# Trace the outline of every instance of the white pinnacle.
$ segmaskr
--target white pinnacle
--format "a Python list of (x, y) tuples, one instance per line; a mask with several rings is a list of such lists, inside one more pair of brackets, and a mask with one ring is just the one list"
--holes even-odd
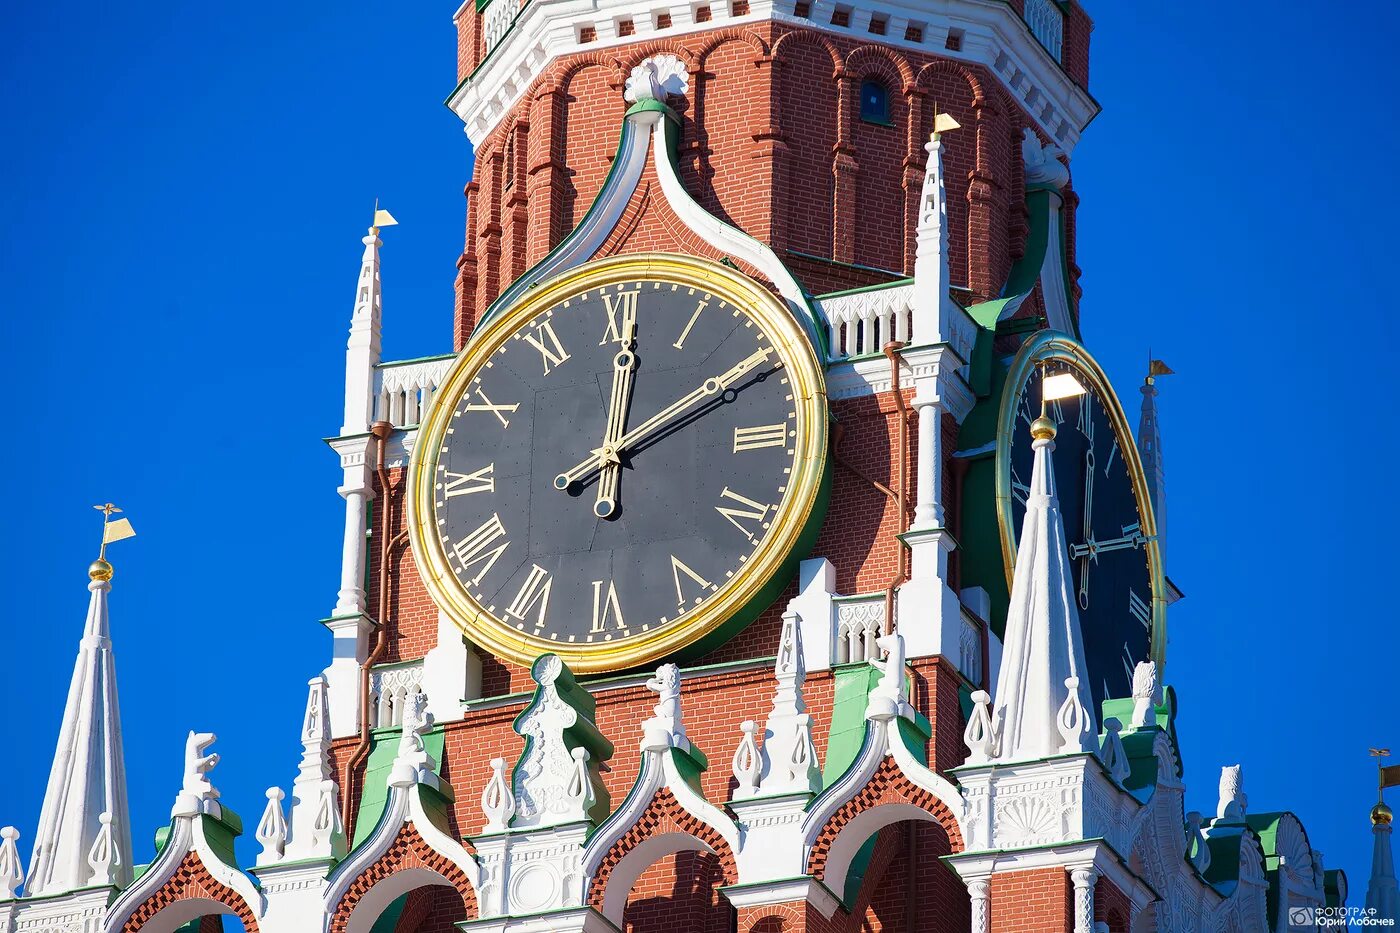
[(108, 618), (107, 595), (111, 588), (110, 567), (99, 561), (90, 572), (90, 604), (69, 691), (34, 844), (26, 892), (31, 896), (56, 894), (88, 886), (94, 871), (88, 860), (99, 834), (109, 823), (112, 881), (121, 886), (131, 881), (131, 848), (125, 775), (115, 670)]

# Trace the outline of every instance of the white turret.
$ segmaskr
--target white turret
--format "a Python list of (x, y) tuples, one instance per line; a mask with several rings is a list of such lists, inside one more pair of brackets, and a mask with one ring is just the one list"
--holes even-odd
[(89, 569), (90, 604), (69, 691), (34, 844), (26, 890), (29, 896), (53, 895), (88, 887), (98, 869), (88, 861), (100, 836), (105, 838), (99, 849), (102, 878), (121, 886), (131, 882), (131, 841), (119, 709), (107, 603), (114, 569), (101, 557)]
[[(1364, 906), (1377, 912), (1374, 917), (1400, 921), (1400, 886), (1397, 882), (1392, 847), (1392, 834), (1393, 812), (1382, 798), (1371, 810), (1371, 819), (1373, 830), (1373, 863)], [(1387, 771), (1394, 774), (1395, 768), (1381, 769), (1381, 784), (1382, 792), (1387, 783)]]
[(1016, 561), (988, 751), (993, 760), (1018, 761), (1038, 759), (1062, 753), (1096, 751), (1097, 730), (1086, 675), (1086, 663), (1063, 525), (1059, 510), (1051, 456), (1056, 429), (1053, 421), (1043, 415), (1032, 423), (1034, 463)]

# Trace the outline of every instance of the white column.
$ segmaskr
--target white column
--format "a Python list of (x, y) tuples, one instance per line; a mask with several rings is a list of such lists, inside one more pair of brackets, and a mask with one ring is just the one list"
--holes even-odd
[(968, 884), (968, 891), (971, 903), (971, 933), (989, 933), (989, 883), (985, 881), (973, 881)]
[(371, 488), (363, 482), (353, 482), (339, 487), (338, 491), (346, 501), (346, 511), (343, 544), (341, 580), (337, 603), (333, 614), (337, 616), (365, 613), (365, 598), (364, 579), (366, 567), (367, 530), (366, 523), (366, 503), (375, 496)]
[(1098, 873), (1091, 867), (1083, 867), (1071, 870), (1071, 878), (1074, 888), (1074, 933), (1093, 933), (1094, 907), (1094, 886)]
[(941, 422), (942, 408), (938, 394), (936, 379), (919, 379), (912, 405), (918, 413), (916, 499), (912, 528), (920, 530), (942, 527), (945, 519), (942, 498), (942, 461)]

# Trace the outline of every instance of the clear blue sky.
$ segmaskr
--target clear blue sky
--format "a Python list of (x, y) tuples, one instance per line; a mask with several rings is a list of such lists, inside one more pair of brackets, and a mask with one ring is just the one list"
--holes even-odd
[[(0, 109), (8, 141), (0, 155), (6, 243), (0, 257), (10, 450), (0, 542), (0, 587), (9, 599), (0, 638), (0, 701), (11, 736), (0, 756), (0, 823), (20, 826), (26, 862), (86, 604), (85, 569), (97, 546), (96, 501), (125, 506), (140, 535), (115, 547), (112, 607), (138, 862), (147, 860), (179, 784), (184, 733), (192, 727), (219, 733), (216, 785), (253, 826), (267, 785), (291, 783), (306, 679), (327, 664), (329, 637), (318, 624), (336, 600), (342, 514), (337, 461), (319, 440), (340, 426), (344, 344), (364, 226), (376, 195), (403, 223), (385, 233), (386, 357), (404, 358), (450, 350), (452, 286), (472, 154), (456, 118), (439, 103), (454, 84), (452, 3), (10, 4)], [(1189, 596), (1173, 610), (1168, 679), (1179, 692), (1189, 805), (1212, 810), (1220, 765), (1243, 761), (1251, 810), (1295, 809), (1329, 866), (1346, 868), (1359, 904), (1369, 868), (1370, 744), (1400, 745), (1394, 670), (1399, 646), (1386, 540), (1398, 517), (1388, 469), (1398, 457), (1391, 371), (1398, 303), (1379, 274), (1394, 264), (1391, 200), (1397, 137), (1390, 62), (1400, 14), (1392, 4), (1276, 2), (1127, 4), (1096, 1), (1092, 90), (1105, 107), (1075, 154), (1085, 335), (1134, 413), (1148, 345), (1180, 373), (1162, 382), (1173, 578)], [(250, 832), (239, 845), (249, 864), (256, 847)]]

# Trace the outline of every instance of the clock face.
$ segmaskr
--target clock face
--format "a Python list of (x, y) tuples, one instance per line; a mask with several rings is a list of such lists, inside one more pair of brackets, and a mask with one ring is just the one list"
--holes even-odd
[(999, 463), (1005, 463), (1007, 501), (1001, 510), (1011, 558), (1022, 527), (1033, 462), (1030, 422), (1040, 414), (1043, 376), (1069, 371), (1086, 390), (1082, 395), (1049, 402), (1046, 413), (1058, 424), (1052, 455), (1056, 486), (1070, 560), (1073, 585), (1096, 710), (1104, 699), (1130, 697), (1135, 664), (1152, 658), (1162, 662), (1155, 530), (1147, 501), (1137, 452), (1111, 388), (1083, 349), (1062, 336), (1028, 346), (1021, 352), (1033, 365), (1012, 367), (1011, 423), (999, 442)]
[(749, 615), (755, 595), (785, 584), (795, 543), (813, 523), (823, 467), (825, 413), (820, 371), (805, 336), (786, 309), (754, 283), (722, 267), (674, 257), (625, 257), (592, 265), (541, 288), (474, 339), (439, 392), (415, 458), (415, 545), (429, 553), (430, 586), (472, 637), (522, 664), (551, 650), (582, 671), (618, 668), (653, 660)]

